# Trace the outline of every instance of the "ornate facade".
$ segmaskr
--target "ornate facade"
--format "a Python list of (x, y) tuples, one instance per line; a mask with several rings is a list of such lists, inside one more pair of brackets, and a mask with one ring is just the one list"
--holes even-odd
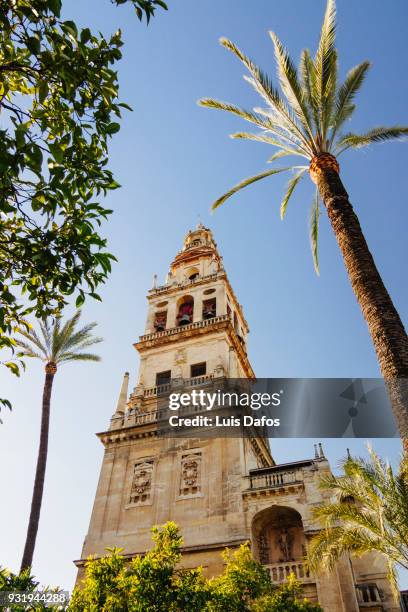
[(90, 554), (103, 555), (107, 546), (120, 546), (128, 557), (145, 551), (151, 546), (150, 526), (173, 520), (179, 525), (184, 539), (183, 562), (184, 567), (202, 566), (208, 575), (215, 575), (224, 569), (220, 553), (226, 547), (233, 547), (250, 540), (255, 558), (268, 567), (273, 582), (281, 584), (292, 570), (303, 584), (305, 596), (321, 604), (325, 612), (396, 611), (400, 608), (393, 603), (382, 557), (372, 555), (359, 559), (344, 557), (330, 575), (311, 575), (303, 564), (308, 542), (317, 528), (310, 518), (313, 507), (325, 501), (327, 494), (318, 489), (319, 477), (331, 470), (320, 445), (315, 445), (314, 458), (285, 464), (276, 464), (266, 440), (233, 438), (184, 439), (159, 437), (157, 433), (158, 411), (157, 401), (159, 393), (170, 389), (181, 380), (192, 388), (214, 383), (217, 378), (250, 378), (254, 376), (247, 354), (248, 324), (230, 284), (211, 231), (201, 225), (188, 233), (182, 249), (173, 260), (165, 285), (153, 287), (148, 294), (148, 312), (145, 332), (134, 345), (141, 357), (137, 385), (128, 396), (129, 374), (125, 374), (117, 406), (108, 429), (98, 434), (105, 451), (88, 533), (77, 565), (81, 574), (84, 559)]

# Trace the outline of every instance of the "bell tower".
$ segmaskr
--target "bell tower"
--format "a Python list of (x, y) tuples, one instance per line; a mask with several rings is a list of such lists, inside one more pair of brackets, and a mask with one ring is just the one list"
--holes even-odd
[(250, 470), (274, 465), (267, 442), (262, 439), (219, 438), (201, 439), (162, 438), (157, 435), (157, 404), (159, 392), (169, 390), (181, 380), (190, 387), (212, 384), (218, 378), (252, 378), (254, 374), (247, 354), (248, 326), (242, 310), (229, 281), (211, 231), (200, 223), (197, 228), (186, 235), (182, 248), (172, 262), (165, 283), (157, 286), (157, 278), (147, 296), (148, 305), (145, 331), (134, 345), (140, 356), (140, 364), (135, 387), (128, 397), (129, 373), (125, 374), (116, 408), (108, 430), (97, 435), (106, 448), (89, 528), (82, 552), (82, 561), (90, 554), (104, 555), (106, 547), (120, 546), (129, 557), (150, 548), (150, 527), (172, 520), (179, 524), (184, 540), (184, 567), (202, 566), (211, 576), (222, 569), (221, 551), (227, 546), (236, 546), (248, 539), (248, 526), (245, 522), (242, 492), (242, 477)]

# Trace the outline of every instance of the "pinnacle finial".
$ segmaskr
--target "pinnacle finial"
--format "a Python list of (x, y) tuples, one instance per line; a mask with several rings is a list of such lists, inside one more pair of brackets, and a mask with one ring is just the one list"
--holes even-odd
[(128, 397), (129, 375), (129, 372), (125, 372), (123, 379), (119, 396), (115, 413), (116, 416), (120, 416), (124, 414), (126, 410), (126, 406)]
[(198, 221), (196, 226), (196, 230), (199, 230), (204, 229), (204, 226), (201, 220), (201, 217), (199, 213), (198, 215)]

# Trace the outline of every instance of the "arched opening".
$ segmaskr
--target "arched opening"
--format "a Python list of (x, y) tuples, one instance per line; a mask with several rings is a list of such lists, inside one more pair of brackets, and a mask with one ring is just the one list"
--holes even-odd
[(297, 511), (289, 507), (275, 505), (260, 512), (253, 518), (252, 531), (255, 555), (262, 564), (274, 566), (278, 577), (280, 566), (285, 574), (286, 566), (300, 578), (304, 577), (300, 568), (306, 554), (306, 542), (301, 515)]
[(199, 277), (199, 272), (198, 268), (194, 267), (189, 269), (188, 269), (186, 274), (187, 278), (191, 281), (193, 281)]
[(194, 299), (191, 295), (186, 295), (181, 298), (178, 302), (178, 313), (176, 318), (176, 322), (177, 326), (182, 326), (187, 325), (193, 322)]
[(203, 301), (202, 316), (204, 320), (210, 319), (215, 317), (216, 315), (216, 299), (215, 297)]
[(166, 329), (167, 317), (167, 310), (161, 310), (155, 312), (154, 324), (154, 328), (156, 332), (163, 331)]

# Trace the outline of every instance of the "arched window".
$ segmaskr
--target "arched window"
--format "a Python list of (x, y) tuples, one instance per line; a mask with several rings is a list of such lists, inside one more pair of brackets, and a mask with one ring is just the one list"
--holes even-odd
[(186, 275), (189, 280), (192, 281), (199, 277), (199, 272), (198, 268), (194, 267), (189, 269), (188, 268)]
[(194, 300), (192, 296), (188, 295), (179, 299), (178, 306), (178, 313), (176, 318), (176, 322), (177, 326), (182, 326), (187, 325), (193, 322)]

